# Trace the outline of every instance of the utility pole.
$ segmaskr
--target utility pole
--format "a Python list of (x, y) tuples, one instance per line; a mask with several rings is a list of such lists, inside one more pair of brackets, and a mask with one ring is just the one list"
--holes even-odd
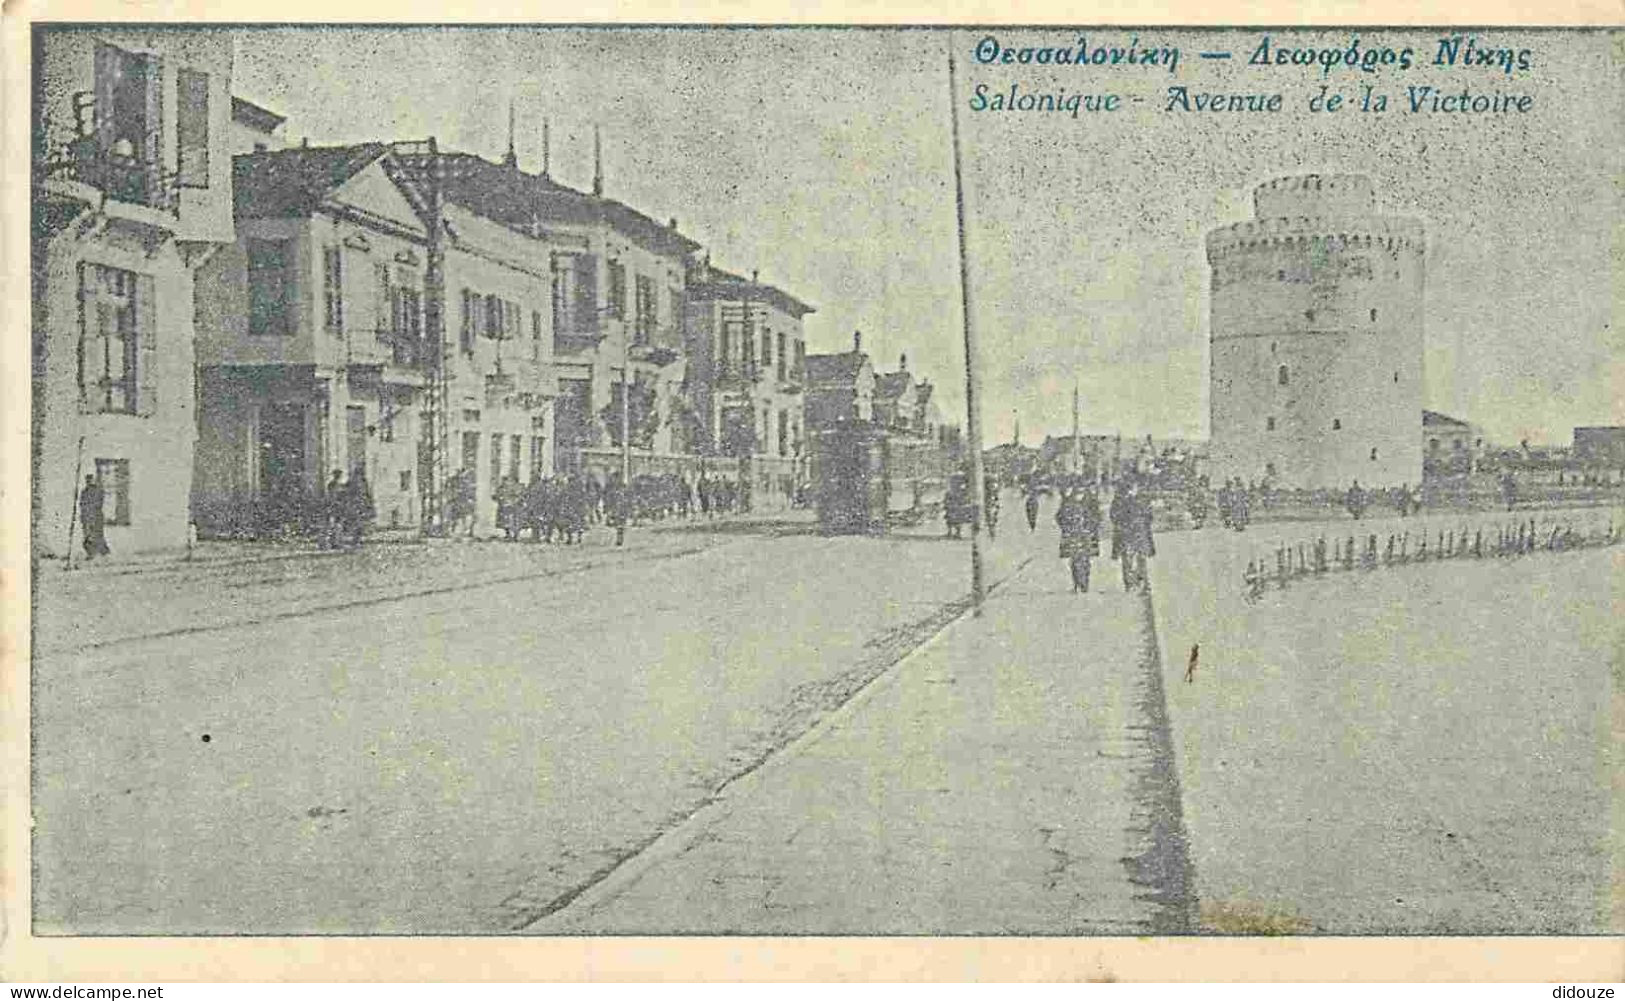
[(978, 353), (974, 327), (973, 295), (968, 253), (965, 199), (961, 158), (956, 65), (950, 42), (949, 61), (950, 105), (961, 287), (966, 370), (967, 435), (970, 455), (969, 496), (979, 516), (971, 525), (972, 589), (973, 615), (982, 616), (985, 596), (979, 534), (981, 516), (985, 516), (985, 506), (979, 403)]
[(1079, 405), (1079, 390), (1075, 379), (1075, 384), (1072, 399), (1072, 474), (1077, 477), (1081, 468), (1081, 451)]

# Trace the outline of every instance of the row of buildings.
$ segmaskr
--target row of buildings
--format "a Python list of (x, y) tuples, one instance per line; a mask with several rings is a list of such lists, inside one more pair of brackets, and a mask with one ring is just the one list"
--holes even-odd
[(557, 474), (701, 474), (746, 477), (756, 498), (788, 501), (807, 484), (816, 423), (869, 422), (912, 441), (943, 435), (929, 385), (906, 371), (877, 375), (861, 351), (809, 357), (802, 322), (815, 309), (781, 288), (713, 266), (697, 240), (606, 195), (598, 149), (591, 191), (573, 188), (518, 164), (512, 142), (502, 163), (439, 148), (434, 140), (318, 147), (285, 143), (281, 116), (231, 94), (232, 44), (227, 34), (100, 26), (44, 32), (35, 148), (33, 321), (36, 548), (43, 556), (72, 550), (78, 489), (88, 475), (103, 485), (108, 540), (117, 552), (183, 546), (191, 534), (253, 537), (300, 525), (334, 473), (367, 481), (380, 527), (432, 529), (472, 478), (477, 522), (492, 524), (498, 483)]

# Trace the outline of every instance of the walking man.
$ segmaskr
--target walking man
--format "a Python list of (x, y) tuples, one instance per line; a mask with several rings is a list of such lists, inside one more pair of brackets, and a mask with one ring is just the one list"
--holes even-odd
[(87, 559), (111, 554), (105, 536), (105, 492), (94, 476), (87, 474), (79, 498), (79, 515), (83, 538), (82, 543)]

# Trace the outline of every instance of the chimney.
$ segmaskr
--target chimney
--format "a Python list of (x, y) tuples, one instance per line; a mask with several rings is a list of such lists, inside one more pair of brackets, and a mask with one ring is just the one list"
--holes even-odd
[(853, 336), (853, 352), (861, 352), (861, 331), (855, 329)]
[(899, 365), (899, 369), (902, 373), (907, 371), (907, 357), (906, 352), (900, 354)]
[(504, 159), (504, 165), (511, 169), (517, 169), (517, 159), (515, 143), (515, 103), (510, 97), (508, 120), (507, 149)]
[(544, 118), (543, 125), (542, 152), (542, 178), (550, 178), (550, 131), (548, 119)]
[(753, 269), (751, 274), (751, 278), (752, 284), (758, 284), (759, 272), (757, 269)]
[(678, 221), (676, 217), (670, 217), (668, 225), (669, 229), (674, 231), (678, 229)]
[(310, 142), (308, 135), (301, 138), (301, 148), (309, 148)]

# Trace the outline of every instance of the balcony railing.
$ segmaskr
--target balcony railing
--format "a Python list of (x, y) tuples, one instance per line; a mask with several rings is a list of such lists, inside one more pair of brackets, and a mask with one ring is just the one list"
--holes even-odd
[(47, 159), (44, 172), (47, 179), (77, 182), (99, 190), (110, 200), (143, 206), (178, 215), (181, 189), (178, 172), (164, 171), (161, 164), (142, 161), (137, 157), (102, 148), (94, 137), (80, 137), (55, 150)]

